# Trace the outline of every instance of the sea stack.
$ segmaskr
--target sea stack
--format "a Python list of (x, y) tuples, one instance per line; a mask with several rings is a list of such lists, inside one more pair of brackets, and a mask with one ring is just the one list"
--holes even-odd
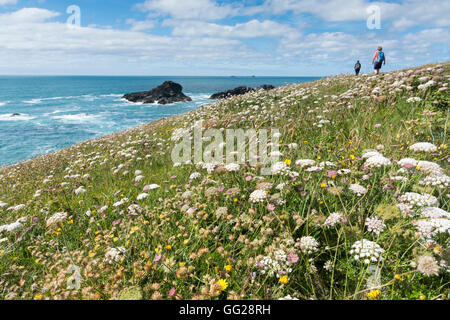
[(192, 99), (184, 94), (183, 94), (181, 85), (177, 83), (170, 81), (166, 81), (161, 85), (149, 91), (131, 93), (123, 95), (123, 98), (131, 102), (141, 103), (148, 104), (153, 103), (157, 103), (162, 105), (169, 104), (177, 102), (181, 102), (192, 101)]

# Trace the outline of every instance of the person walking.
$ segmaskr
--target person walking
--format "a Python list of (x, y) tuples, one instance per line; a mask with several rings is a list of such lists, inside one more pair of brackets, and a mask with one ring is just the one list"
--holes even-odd
[(361, 69), (361, 65), (359, 60), (358, 59), (354, 67), (356, 75), (359, 75)]
[(382, 48), (380, 45), (373, 58), (372, 64), (374, 65), (374, 69), (376, 74), (379, 74), (379, 70), (381, 69), (383, 63), (386, 64), (386, 60), (384, 52), (383, 53)]

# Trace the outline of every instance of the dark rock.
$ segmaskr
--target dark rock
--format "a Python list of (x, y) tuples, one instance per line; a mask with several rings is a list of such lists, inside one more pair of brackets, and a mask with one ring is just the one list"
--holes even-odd
[(266, 84), (261, 86), (257, 89), (262, 89), (268, 91), (266, 90), (271, 90), (275, 88), (276, 87), (272, 85), (268, 85)]
[(274, 86), (270, 85), (263, 85), (255, 89), (245, 86), (241, 86), (234, 89), (222, 92), (217, 93), (212, 95), (209, 99), (222, 99), (233, 96), (242, 95), (252, 91), (260, 89), (265, 90), (270, 90), (275, 88)]
[(11, 117), (20, 116), (22, 115), (19, 113), (13, 113), (11, 116)]
[(166, 81), (161, 85), (149, 91), (130, 93), (131, 94), (126, 94), (122, 97), (125, 99), (132, 102), (140, 102), (145, 104), (154, 103), (156, 102), (163, 105), (177, 102), (181, 102), (192, 101), (192, 99), (182, 93), (182, 85), (178, 84), (171, 81)]

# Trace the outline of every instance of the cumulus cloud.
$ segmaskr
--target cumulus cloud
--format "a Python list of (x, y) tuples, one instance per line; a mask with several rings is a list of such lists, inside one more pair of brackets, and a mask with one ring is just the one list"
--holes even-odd
[(228, 16), (233, 16), (238, 14), (238, 8), (230, 5), (218, 5), (215, 1), (207, 0), (146, 0), (145, 2), (137, 5), (140, 10), (163, 15), (167, 15), (177, 19), (213, 20), (217, 20), (222, 19)]
[(127, 24), (131, 25), (131, 30), (134, 31), (142, 31), (146, 30), (153, 29), (155, 25), (155, 21), (147, 20), (141, 21), (137, 21), (134, 19), (127, 19), (126, 22)]
[(298, 30), (287, 25), (268, 20), (261, 21), (254, 19), (247, 22), (233, 25), (223, 25), (198, 21), (188, 21), (168, 20), (164, 21), (163, 25), (173, 27), (173, 35), (179, 36), (194, 37), (202, 36), (228, 38), (247, 38), (270, 37), (277, 38), (299, 36), (300, 34)]
[(18, 0), (0, 0), (0, 6), (3, 5), (13, 4), (17, 4)]
[(46, 63), (50, 64), (51, 69), (67, 70), (71, 64), (80, 63), (80, 66), (87, 66), (91, 60), (100, 64), (102, 60), (108, 61), (115, 68), (121, 65), (126, 66), (128, 62), (135, 65), (161, 62), (167, 65), (191, 59), (191, 62), (200, 61), (221, 61), (258, 56), (260, 54), (247, 48), (243, 43), (236, 40), (212, 37), (203, 38), (199, 37), (188, 39), (177, 36), (161, 36), (138, 32), (151, 26), (139, 21), (128, 21), (135, 30), (120, 30), (108, 28), (90, 27), (69, 28), (65, 23), (55, 22), (51, 19), (58, 16), (58, 12), (35, 8), (25, 8), (21, 10), (0, 15), (0, 67), (9, 69), (13, 66), (24, 68), (44, 67)]

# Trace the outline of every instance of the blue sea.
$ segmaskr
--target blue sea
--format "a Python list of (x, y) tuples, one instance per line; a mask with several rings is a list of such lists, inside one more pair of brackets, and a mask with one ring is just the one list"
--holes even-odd
[[(294, 83), (300, 83), (320, 79), (313, 77), (164, 77), (137, 77), (57, 76), (0, 76), (0, 166), (15, 163), (70, 146), (81, 141), (102, 136), (142, 124), (189, 111), (215, 101), (207, 99), (214, 93), (234, 88), (243, 85), (255, 87), (266, 84), (277, 86)], [(193, 101), (167, 105), (145, 104), (134, 104), (120, 98), (126, 93), (150, 90), (161, 84), (168, 79), (181, 84), (185, 94), (191, 97)], [(11, 116), (16, 113), (20, 116)]]

